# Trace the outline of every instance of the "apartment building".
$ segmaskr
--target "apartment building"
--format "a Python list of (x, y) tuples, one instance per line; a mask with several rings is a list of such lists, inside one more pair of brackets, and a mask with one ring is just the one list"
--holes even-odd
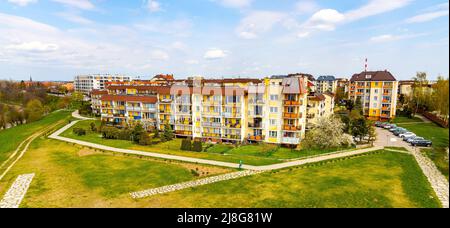
[(369, 119), (378, 120), (382, 119), (384, 120), (394, 118), (396, 114), (398, 87), (398, 83), (394, 76), (389, 71), (385, 70), (386, 71), (367, 71), (353, 75), (350, 81), (349, 94), (350, 100), (359, 101), (362, 103), (364, 113)]
[(91, 95), (91, 107), (93, 111), (93, 113), (97, 115), (101, 114), (101, 108), (102, 104), (101, 99), (103, 95), (107, 95), (108, 93), (108, 91), (104, 90), (92, 90)]
[(316, 83), (316, 91), (319, 93), (325, 93), (327, 92), (336, 93), (338, 82), (334, 76), (321, 76), (317, 78)]
[(307, 130), (312, 128), (316, 123), (317, 125), (317, 120), (321, 117), (327, 117), (331, 116), (334, 112), (335, 100), (335, 95), (331, 93), (327, 93), (323, 94), (319, 93), (311, 93), (308, 95), (307, 114), (307, 121), (306, 128)]
[(74, 81), (74, 88), (76, 92), (81, 92), (85, 94), (88, 94), (94, 90), (103, 90), (105, 89), (108, 82), (120, 82), (131, 81), (131, 77), (127, 76), (120, 75), (98, 74), (94, 74), (92, 75), (81, 75), (75, 76)]
[(337, 81), (337, 88), (336, 93), (341, 92), (341, 94), (345, 94), (349, 92), (349, 80), (346, 78), (340, 78), (336, 79)]
[(148, 85), (140, 83), (112, 83), (107, 86), (107, 95), (103, 94), (100, 99), (101, 103), (100, 111), (102, 119), (115, 126), (122, 126), (135, 123), (137, 121), (142, 122), (147, 129), (156, 128), (163, 130), (168, 124), (174, 131), (176, 136), (183, 137), (190, 137), (209, 142), (226, 142), (235, 143), (247, 140), (251, 142), (264, 142), (297, 146), (304, 137), (306, 123), (307, 81), (303, 75), (287, 75), (262, 79), (210, 79), (194, 78), (186, 80), (175, 80), (173, 86)]

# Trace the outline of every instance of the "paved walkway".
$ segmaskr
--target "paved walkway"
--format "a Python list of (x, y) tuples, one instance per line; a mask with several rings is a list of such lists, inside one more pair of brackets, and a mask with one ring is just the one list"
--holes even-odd
[(28, 190), (28, 189), (35, 174), (33, 173), (34, 174), (29, 174), (21, 175), (17, 178), (10, 188), (6, 193), (4, 197), (0, 202), (0, 208), (18, 208)]
[(73, 117), (81, 120), (95, 120), (95, 118), (90, 118), (84, 117), (80, 115), (78, 110), (77, 110), (73, 112), (72, 115)]
[[(127, 154), (145, 156), (186, 162), (204, 164), (224, 167), (235, 168), (239, 168), (239, 164), (235, 163), (217, 161), (181, 156), (164, 154), (149, 152), (134, 150), (117, 148), (73, 139), (59, 136), (59, 135), (70, 128), (74, 125), (80, 121), (74, 121), (60, 129), (49, 136), (49, 138), (97, 149)], [(243, 165), (241, 169), (265, 171), (268, 170), (281, 169), (293, 166), (297, 166), (326, 160), (339, 158), (361, 154), (383, 149), (383, 147), (375, 147), (364, 149), (330, 154), (304, 159), (284, 163), (262, 166)]]
[(223, 181), (235, 179), (247, 176), (258, 174), (264, 171), (259, 171), (245, 170), (247, 171), (235, 172), (206, 178), (187, 182), (180, 183), (176, 184), (142, 191), (130, 193), (131, 197), (135, 199), (145, 198), (150, 196), (172, 192), (188, 188), (190, 188), (210, 184)]
[(438, 170), (434, 163), (427, 157), (420, 152), (420, 148), (412, 147), (409, 143), (405, 142), (400, 138), (395, 136), (390, 132), (381, 128), (377, 128), (376, 132), (378, 136), (375, 144), (376, 146), (395, 147), (403, 147), (407, 149), (415, 158), (418, 163), (424, 174), (427, 178), (444, 208), (449, 208), (449, 183), (442, 173)]

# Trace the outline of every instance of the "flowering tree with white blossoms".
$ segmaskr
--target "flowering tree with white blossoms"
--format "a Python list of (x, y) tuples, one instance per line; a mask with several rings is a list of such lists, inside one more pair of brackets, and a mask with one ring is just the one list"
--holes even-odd
[(352, 137), (344, 133), (344, 125), (342, 121), (334, 116), (328, 117), (320, 117), (317, 121), (316, 125), (307, 133), (305, 139), (302, 144), (304, 148), (319, 149), (327, 149), (350, 146), (353, 142)]

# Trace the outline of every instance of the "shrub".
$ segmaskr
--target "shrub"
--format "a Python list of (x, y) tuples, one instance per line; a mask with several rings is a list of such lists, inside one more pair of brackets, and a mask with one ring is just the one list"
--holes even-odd
[(82, 128), (74, 128), (73, 131), (73, 133), (79, 136), (83, 136), (86, 135), (86, 130), (85, 130)]
[(93, 122), (90, 123), (90, 128), (92, 132), (96, 132), (97, 130), (96, 124)]
[(190, 139), (183, 139), (181, 143), (181, 147), (180, 149), (184, 151), (190, 151), (192, 150), (192, 146), (191, 141)]
[(202, 152), (203, 149), (202, 144), (200, 141), (194, 141), (192, 148), (193, 151), (198, 152)]
[(103, 127), (102, 132), (102, 134), (103, 138), (108, 139), (118, 139), (120, 134), (120, 130), (114, 127)]
[(140, 136), (139, 141), (139, 145), (144, 145), (142, 146), (151, 145), (152, 143), (152, 138), (148, 135), (150, 134), (144, 133), (143, 132)]
[(119, 134), (118, 139), (122, 140), (126, 140), (130, 141), (131, 139), (132, 131), (128, 129), (124, 129), (120, 131)]
[(170, 141), (174, 138), (174, 136), (172, 128), (169, 124), (166, 124), (164, 127), (164, 131), (162, 136), (161, 138), (163, 142)]
[(201, 175), (195, 170), (191, 169), (192, 176), (193, 175), (197, 177)]

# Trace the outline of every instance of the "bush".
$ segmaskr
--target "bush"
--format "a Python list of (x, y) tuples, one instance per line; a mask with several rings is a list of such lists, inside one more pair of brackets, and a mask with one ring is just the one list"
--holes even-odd
[(120, 134), (120, 130), (114, 127), (103, 127), (102, 132), (102, 137), (106, 139), (118, 139)]
[(146, 133), (142, 133), (140, 136), (139, 141), (139, 145), (145, 146), (153, 144), (152, 143), (152, 138)]
[(73, 133), (79, 136), (83, 136), (86, 135), (86, 130), (85, 130), (82, 128), (74, 128), (73, 131)]
[(183, 139), (181, 143), (181, 147), (180, 149), (184, 151), (190, 151), (192, 150), (192, 146), (191, 141), (190, 139)]
[(198, 152), (202, 152), (203, 149), (202, 144), (200, 141), (194, 141), (192, 148), (192, 151)]
[(96, 124), (93, 122), (90, 123), (90, 128), (92, 132), (96, 132), (97, 130)]
[(121, 140), (125, 140), (130, 141), (131, 139), (132, 131), (128, 129), (124, 129), (120, 131), (119, 134), (118, 138)]

